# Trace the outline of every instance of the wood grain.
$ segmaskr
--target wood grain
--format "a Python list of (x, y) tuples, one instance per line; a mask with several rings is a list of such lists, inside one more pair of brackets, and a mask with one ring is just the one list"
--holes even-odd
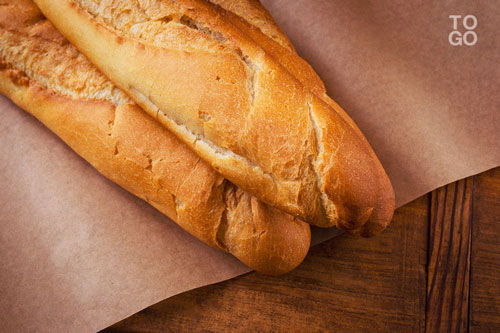
[(468, 314), (470, 259), (471, 226), (472, 200), (472, 177), (443, 187), (433, 192), (431, 198), (431, 212), (429, 242), (429, 251), (427, 285), (426, 332), (466, 332), (468, 327)]
[(473, 217), (471, 267), (472, 267), (471, 282), (470, 317), (470, 331), (475, 332), (500, 332), (500, 167), (475, 177), (474, 182), (474, 198), (473, 202), (474, 210)]
[(386, 332), (391, 331), (423, 331), (425, 323), (425, 292), (426, 278), (425, 269), (427, 254), (426, 248), (429, 205), (428, 197), (423, 197), (397, 210), (392, 224), (389, 229), (378, 237), (364, 239), (343, 235), (313, 248), (303, 264), (293, 272), (281, 277), (270, 277), (253, 273), (211, 286), (205, 287), (173, 297), (148, 308), (113, 326), (107, 331), (233, 331), (248, 332), (257, 328), (261, 331), (329, 331), (333, 330), (348, 331), (357, 330)]

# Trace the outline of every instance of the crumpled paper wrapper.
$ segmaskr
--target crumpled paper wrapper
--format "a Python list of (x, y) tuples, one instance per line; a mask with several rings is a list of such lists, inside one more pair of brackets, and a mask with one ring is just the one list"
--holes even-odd
[[(493, 1), (375, 1), (266, 0), (265, 4), (297, 48), (298, 52), (310, 62), (324, 80), (329, 93), (355, 120), (373, 146), (393, 182), (398, 206), (442, 185), (500, 165), (500, 39), (497, 28), (500, 22), (500, 3)], [(0, 97), (0, 296), (0, 313), (1, 331), (92, 331), (101, 329), (163, 299), (188, 290), (234, 277), (250, 270), (231, 256), (213, 249), (196, 240), (154, 209), (104, 178), (33, 118), (14, 106), (7, 98)], [(448, 15), (475, 15), (477, 42), (474, 46), (452, 46), (447, 39), (454, 23)], [(332, 237), (337, 231), (315, 229), (313, 243)], [(465, 33), (463, 22), (458, 20), (457, 30)]]

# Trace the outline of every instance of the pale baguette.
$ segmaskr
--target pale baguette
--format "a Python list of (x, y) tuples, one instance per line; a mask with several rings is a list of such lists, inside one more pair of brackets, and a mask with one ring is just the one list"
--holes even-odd
[(228, 179), (268, 203), (316, 225), (325, 227), (335, 225), (355, 233), (367, 234), (365, 225), (375, 224), (376, 233), (387, 225), (392, 215), (392, 189), (385, 173), (370, 147), (357, 129), (353, 128), (343, 112), (332, 108), (334, 104), (319, 96), (246, 32), (235, 25), (227, 11), (201, 0), (160, 1), (156, 0), (100, 0), (35, 0), (47, 17), (110, 78), (147, 111)]
[(212, 246), (230, 252), (250, 267), (267, 274), (278, 274), (286, 272), (295, 267), (302, 261), (308, 251), (310, 240), (309, 226), (293, 217), (267, 206), (239, 189), (218, 174), (171, 134), (146, 114), (100, 73), (46, 21), (32, 2), (25, 0), (9, 0), (8, 4), (0, 5), (0, 49), (2, 57), (0, 73), (0, 92), (8, 96), (17, 104), (35, 116), (105, 176), (146, 201), (167, 215), (190, 233)]

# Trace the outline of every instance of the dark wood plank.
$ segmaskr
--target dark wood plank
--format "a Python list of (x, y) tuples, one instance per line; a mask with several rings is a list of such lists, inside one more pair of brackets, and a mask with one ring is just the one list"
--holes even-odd
[(500, 167), (474, 177), (474, 198), (473, 202), (474, 210), (473, 218), (472, 247), (471, 261), (472, 265), (471, 282), (470, 317), (470, 331), (475, 332), (500, 332)]
[(472, 178), (468, 178), (443, 187), (431, 193), (431, 209), (427, 287), (426, 332), (466, 332), (468, 327), (468, 314), (470, 258), (471, 222), (472, 204)]
[(146, 309), (113, 326), (107, 331), (155, 331), (159, 330), (180, 331), (252, 331), (257, 328), (261, 331), (329, 331), (333, 330), (350, 331), (423, 331), (425, 327), (426, 274), (429, 198), (425, 196), (397, 210), (391, 227), (381, 235), (370, 239), (364, 239), (343, 235), (313, 248), (303, 264), (291, 273), (280, 277), (270, 277), (252, 273), (225, 282), (191, 291), (168, 299)]

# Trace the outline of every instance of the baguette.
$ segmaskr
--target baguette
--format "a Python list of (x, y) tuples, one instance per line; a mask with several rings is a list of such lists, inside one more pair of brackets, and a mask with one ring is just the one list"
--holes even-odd
[[(267, 26), (269, 21), (262, 18), (268, 14), (258, 1), (236, 1), (237, 6), (229, 0), (212, 0), (211, 2), (216, 3), (231, 11), (227, 13), (228, 20), (253, 39), (269, 54), (273, 57), (303, 85), (326, 103), (346, 121), (364, 142), (377, 165), (377, 169), (379, 184), (379, 197), (372, 213), (368, 221), (357, 229), (344, 228), (351, 233), (367, 237), (379, 233), (386, 228), (392, 219), (395, 206), (395, 197), (393, 188), (382, 166), (375, 153), (356, 124), (338, 104), (327, 95), (325, 86), (319, 76), (309, 64), (298, 56), (294, 48), (289, 46), (291, 44), (281, 30), (272, 30)], [(252, 20), (253, 26), (243, 15), (261, 18)], [(271, 36), (263, 32), (270, 31)], [(272, 36), (279, 36), (274, 38)]]
[[(390, 182), (367, 141), (338, 106), (319, 94), (316, 84), (306, 84), (298, 78), (301, 67), (293, 62), (288, 64), (278, 61), (269, 49), (232, 21), (231, 13), (206, 1), (196, 0), (161, 1), (157, 0), (50, 0), (34, 0), (54, 25), (114, 82), (163, 125), (230, 181), (269, 204), (320, 227), (336, 226), (353, 233), (369, 235), (380, 231), (389, 223), (392, 213)], [(285, 54), (285, 46), (276, 49)]]
[(269, 274), (281, 274), (293, 269), (302, 261), (308, 250), (310, 242), (310, 230), (308, 225), (291, 216), (266, 205), (236, 187), (213, 170), (185, 145), (145, 113), (107, 79), (46, 20), (32, 2), (27, 0), (10, 0), (0, 6), (0, 92), (8, 96), (18, 105), (36, 117), (106, 177), (143, 199), (165, 214), (194, 236), (212, 246), (230, 253), (255, 270)]

